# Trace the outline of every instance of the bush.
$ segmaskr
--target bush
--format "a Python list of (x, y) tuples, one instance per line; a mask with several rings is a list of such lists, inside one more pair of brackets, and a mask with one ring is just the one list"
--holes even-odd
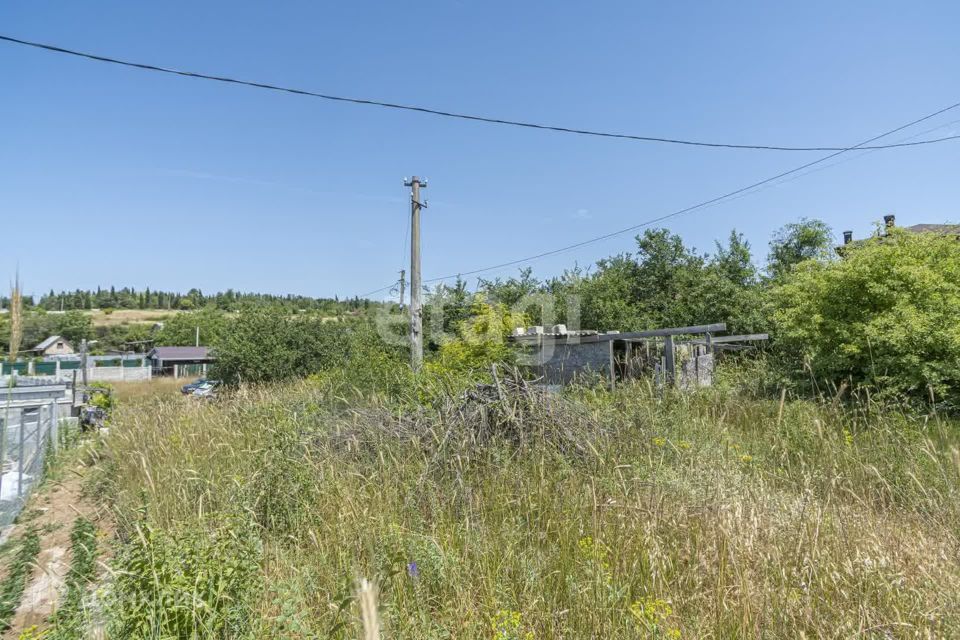
[(100, 381), (95, 381), (89, 385), (91, 390), (90, 395), (90, 404), (96, 407), (100, 408), (109, 413), (114, 408), (113, 389), (110, 384)]
[(478, 294), (471, 303), (468, 319), (459, 322), (456, 328), (458, 337), (444, 342), (440, 347), (436, 358), (427, 364), (427, 370), (436, 373), (449, 373), (462, 374), (487, 372), (492, 364), (502, 362), (512, 363), (515, 359), (515, 351), (507, 344), (506, 339), (515, 327), (525, 326), (527, 319), (521, 314), (511, 312), (504, 304), (488, 304), (482, 294)]
[(221, 310), (207, 308), (196, 311), (179, 313), (164, 320), (162, 329), (157, 337), (157, 344), (172, 346), (192, 346), (196, 343), (198, 327), (201, 344), (210, 345), (216, 343), (219, 338), (228, 331), (229, 316)]
[(137, 528), (136, 533), (123, 548), (117, 562), (119, 568), (113, 586), (111, 608), (113, 615), (110, 638), (243, 638), (249, 633), (253, 608), (261, 586), (260, 561), (262, 554), (260, 541), (251, 523), (243, 518), (226, 518), (214, 526), (197, 524), (175, 530), (156, 529), (143, 521)]
[(342, 360), (345, 351), (342, 326), (334, 323), (325, 323), (317, 316), (293, 316), (280, 308), (260, 309), (249, 308), (240, 313), (232, 323), (229, 331), (220, 336), (215, 345), (217, 359), (213, 375), (227, 382), (267, 382), (302, 376), (324, 369), (332, 361)]
[(771, 293), (776, 336), (781, 348), (792, 357), (805, 359), (815, 376), (838, 382), (847, 378), (856, 385), (863, 385), (916, 396), (926, 396), (929, 392), (960, 405), (960, 244), (952, 237), (894, 231), (887, 237), (877, 238), (849, 248), (842, 260), (827, 263), (810, 261), (798, 265)]

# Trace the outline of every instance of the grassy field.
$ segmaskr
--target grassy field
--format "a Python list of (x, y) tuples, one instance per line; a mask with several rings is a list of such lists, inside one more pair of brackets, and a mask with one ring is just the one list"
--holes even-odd
[(176, 310), (150, 310), (120, 309), (106, 313), (102, 310), (93, 310), (85, 312), (90, 316), (94, 326), (111, 326), (135, 323), (151, 323), (162, 322), (180, 312)]
[(525, 640), (535, 638), (960, 638), (960, 433), (956, 421), (863, 403), (758, 398), (729, 386), (687, 395), (657, 396), (644, 384), (629, 385), (613, 393), (586, 389), (550, 397), (507, 391), (502, 399), (441, 398), (428, 407), (369, 399), (349, 402), (323, 383), (299, 383), (272, 388), (245, 389), (215, 403), (193, 403), (151, 394), (125, 394), (102, 458), (98, 490), (117, 512), (121, 537), (108, 609), (113, 638), (362, 638), (358, 582), (373, 580), (384, 638)]
[(134, 401), (140, 403), (154, 399), (169, 398), (175, 398), (180, 395), (180, 388), (189, 382), (193, 381), (194, 378), (153, 377), (149, 380), (130, 382), (119, 382), (111, 384), (119, 401), (125, 403)]

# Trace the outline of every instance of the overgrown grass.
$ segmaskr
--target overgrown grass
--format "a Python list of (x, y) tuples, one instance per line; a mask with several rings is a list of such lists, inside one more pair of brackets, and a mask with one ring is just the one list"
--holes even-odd
[(120, 402), (141, 401), (147, 400), (157, 397), (169, 397), (174, 398), (180, 395), (180, 388), (188, 382), (192, 382), (194, 378), (184, 378), (178, 379), (170, 377), (156, 377), (149, 380), (125, 382), (115, 382), (111, 384), (116, 397)]
[(116, 597), (110, 610), (116, 637), (361, 638), (359, 610), (353, 596), (359, 577), (377, 580), (385, 638), (509, 638), (960, 637), (960, 438), (956, 421), (863, 404), (852, 406), (789, 398), (782, 403), (724, 388), (661, 397), (641, 382), (614, 392), (583, 388), (558, 397), (514, 389), (437, 398), (431, 407), (373, 399), (351, 403), (323, 382), (240, 390), (214, 404), (142, 400), (117, 411), (105, 453), (101, 492), (117, 507), (124, 550), (118, 555)]
[(0, 584), (0, 631), (5, 631), (9, 628), (14, 615), (21, 601), (26, 584), (32, 570), (34, 561), (40, 549), (39, 534), (33, 529), (28, 529), (18, 540), (18, 547), (14, 556), (9, 559), (9, 563), (6, 568), (7, 574)]
[(81, 640), (86, 637), (86, 629), (88, 622), (88, 613), (84, 606), (84, 600), (89, 586), (93, 583), (96, 573), (97, 550), (96, 527), (90, 520), (80, 517), (75, 520), (71, 533), (71, 565), (65, 581), (63, 593), (57, 609), (50, 621), (50, 630), (41, 636), (47, 640)]

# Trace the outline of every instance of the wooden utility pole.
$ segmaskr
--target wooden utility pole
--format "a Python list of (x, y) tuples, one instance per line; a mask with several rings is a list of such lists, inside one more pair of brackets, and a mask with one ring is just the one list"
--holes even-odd
[(405, 280), (406, 270), (400, 270), (399, 289), (399, 307), (401, 311), (403, 310), (405, 295)]
[(409, 180), (405, 180), (405, 186), (411, 187), (411, 275), (410, 298), (410, 331), (411, 365), (414, 372), (419, 371), (422, 365), (423, 353), (422, 314), (421, 295), (422, 286), (421, 265), (420, 234), (420, 214), (424, 205), (420, 200), (420, 188), (427, 188), (427, 181), (414, 176)]

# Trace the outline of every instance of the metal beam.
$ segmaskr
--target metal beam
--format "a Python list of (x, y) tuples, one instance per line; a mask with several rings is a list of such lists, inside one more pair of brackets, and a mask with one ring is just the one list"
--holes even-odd
[[(769, 339), (769, 335), (765, 333), (761, 334), (749, 334), (726, 336), (711, 336), (711, 340), (713, 344), (720, 343), (742, 342), (759, 341), (765, 341)], [(701, 339), (691, 339), (683, 343), (702, 344), (707, 344), (707, 340)]]
[(726, 331), (726, 323), (715, 323), (711, 324), (673, 328), (667, 328), (635, 332), (630, 332), (618, 334), (604, 334), (598, 337), (610, 339), (627, 339), (638, 338), (661, 337), (690, 334), (712, 333), (720, 331)]
[(720, 331), (726, 331), (726, 323), (716, 323), (712, 324), (683, 327), (658, 329), (636, 332), (610, 333), (574, 336), (560, 335), (531, 335), (511, 336), (510, 339), (521, 344), (537, 344), (538, 340), (547, 341), (551, 340), (562, 343), (570, 343), (571, 337), (576, 339), (575, 344), (583, 344), (621, 340), (625, 341), (678, 335), (714, 333)]

